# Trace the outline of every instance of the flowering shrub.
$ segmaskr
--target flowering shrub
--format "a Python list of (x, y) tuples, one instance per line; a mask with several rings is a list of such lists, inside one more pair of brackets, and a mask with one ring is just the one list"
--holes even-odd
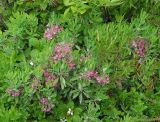
[[(63, 28), (56, 25), (56, 26), (47, 27), (46, 31), (45, 29), (44, 37), (48, 39), (49, 40), (53, 39), (57, 33), (63, 30)], [(48, 24), (47, 26), (49, 26)]]
[[(0, 121), (11, 122), (9, 121), (22, 122), (22, 121), (63, 122), (131, 122), (159, 120), (160, 102), (159, 103), (160, 77), (160, 63), (159, 59), (160, 55), (160, 32), (158, 18), (159, 11), (158, 7), (160, 6), (158, 1), (132, 0), (128, 1), (122, 0), (107, 1), (101, 0), (34, 0), (25, 1), (17, 0), (13, 1), (9, 0), (5, 1), (0, 2), (0, 55), (1, 59), (0, 64), (0, 82), (1, 86), (0, 91)], [(156, 24), (154, 19), (156, 17)]]
[(14, 90), (9, 88), (8, 90), (7, 88), (7, 93), (14, 97), (16, 97), (20, 96), (20, 91), (17, 90), (17, 91)]
[(144, 57), (145, 55), (145, 41), (143, 40), (137, 40), (132, 42), (132, 47), (136, 50), (134, 52), (138, 54), (140, 57)]

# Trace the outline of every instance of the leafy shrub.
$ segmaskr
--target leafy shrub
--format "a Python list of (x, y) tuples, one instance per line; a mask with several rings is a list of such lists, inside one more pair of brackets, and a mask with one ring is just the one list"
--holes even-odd
[(140, 1), (136, 0), (105, 0), (44, 0), (28, 0), (23, 1), (19, 0), (14, 1), (10, 0), (4, 1), (0, 3), (1, 10), (0, 27), (1, 25), (0, 38), (0, 54), (1, 58), (0, 65), (0, 95), (1, 99), (0, 106), (0, 120), (5, 121), (42, 121), (46, 122), (50, 121), (84, 122), (92, 122), (143, 121), (158, 120), (159, 112), (159, 89), (160, 69), (159, 56), (160, 58), (159, 45), (159, 19), (157, 16), (159, 13), (159, 1), (144, 0)]

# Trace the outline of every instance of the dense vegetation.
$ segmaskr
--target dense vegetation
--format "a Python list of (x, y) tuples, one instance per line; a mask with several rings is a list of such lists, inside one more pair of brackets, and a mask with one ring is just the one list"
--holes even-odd
[(0, 121), (3, 122), (85, 122), (123, 122), (156, 121), (160, 121), (160, 28), (160, 0), (0, 0), (0, 7), (0, 87)]

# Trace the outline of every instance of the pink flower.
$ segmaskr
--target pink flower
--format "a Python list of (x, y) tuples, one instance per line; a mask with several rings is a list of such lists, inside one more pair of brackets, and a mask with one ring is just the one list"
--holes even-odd
[(55, 76), (51, 75), (50, 74), (47, 78), (46, 82), (51, 81), (53, 81), (55, 78)]
[(18, 91), (14, 91), (11, 95), (14, 97), (16, 97), (20, 96), (20, 92)]
[(98, 74), (98, 72), (94, 71), (88, 71), (86, 74), (86, 76), (88, 79), (95, 78)]
[(67, 62), (69, 69), (75, 69), (76, 64), (72, 61), (69, 61)]
[(55, 61), (61, 60), (64, 56), (63, 51), (63, 45), (59, 43), (57, 45), (56, 43), (55, 50), (55, 54), (53, 58), (54, 62)]
[(65, 43), (63, 46), (63, 52), (68, 53), (70, 53), (72, 49), (71, 50), (72, 45)]
[(61, 58), (68, 56), (66, 55), (70, 55), (72, 50), (72, 45), (68, 44), (69, 43), (62, 44), (58, 43), (57, 45), (56, 43), (55, 50), (56, 55), (63, 57)]
[(97, 73), (99, 72), (93, 71), (88, 71), (87, 73), (86, 71), (85, 77), (87, 77), (87, 79), (91, 80), (91, 78), (95, 78), (98, 83), (103, 84), (108, 84), (110, 79), (109, 80), (109, 76), (105, 75), (101, 76)]
[(99, 77), (101, 76), (96, 76), (96, 79), (98, 83), (103, 84), (108, 84), (110, 79), (109, 80), (109, 76)]
[(109, 76), (105, 76), (105, 77), (103, 81), (104, 85), (105, 84), (109, 83), (110, 79)]
[(63, 43), (65, 44), (57, 43), (55, 46), (55, 54), (53, 55), (52, 56), (53, 61), (56, 62), (62, 60), (63, 58), (65, 62), (68, 66), (70, 70), (75, 69), (76, 65), (73, 61), (71, 53), (72, 53), (72, 48), (73, 44)]
[(55, 76), (51, 74), (48, 74), (50, 73), (46, 70), (44, 70), (43, 73), (47, 80), (46, 81), (46, 82), (51, 81), (55, 79)]
[(38, 90), (37, 87), (33, 81), (31, 85), (31, 86), (34, 91), (36, 92)]
[(43, 97), (40, 99), (40, 103), (44, 105), (48, 105), (48, 99)]
[(50, 81), (54, 79), (54, 77), (50, 75), (51, 76), (48, 76), (47, 80)]
[(62, 49), (62, 46), (59, 42), (55, 47), (55, 52), (57, 53), (61, 53)]
[(132, 47), (133, 47), (135, 51), (134, 52), (140, 56), (142, 59), (145, 55), (145, 51), (146, 53), (145, 46), (145, 41), (143, 39), (139, 39), (137, 40), (132, 42)]
[(55, 50), (55, 55), (53, 55), (52, 60), (53, 58), (54, 62), (64, 59), (65, 59), (65, 61), (70, 69), (74, 69), (76, 65), (75, 64), (72, 59), (72, 54), (71, 56), (72, 50), (72, 44), (67, 44), (69, 43), (62, 44), (58, 43), (57, 45), (56, 43)]
[(63, 56), (61, 53), (57, 53), (53, 58), (54, 61), (58, 61), (62, 59), (63, 57)]
[(43, 113), (44, 112), (46, 113), (51, 112), (51, 107), (44, 107), (43, 109)]
[(11, 96), (16, 97), (20, 96), (20, 91), (18, 90), (14, 90), (10, 88), (5, 91), (11, 95)]
[(49, 76), (49, 72), (47, 70), (43, 70), (43, 73), (45, 77), (48, 77)]
[(48, 24), (48, 26), (44, 33), (44, 37), (48, 39), (49, 40), (53, 39), (57, 33), (63, 30), (63, 27), (55, 25), (49, 26)]
[(46, 112), (51, 112), (51, 107), (49, 106), (49, 102), (47, 98), (43, 97), (40, 99), (40, 102), (43, 106), (43, 112), (48, 113)]

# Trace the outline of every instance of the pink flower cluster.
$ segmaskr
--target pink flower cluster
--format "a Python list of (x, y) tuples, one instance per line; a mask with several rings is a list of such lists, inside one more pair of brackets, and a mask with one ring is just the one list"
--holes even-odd
[(43, 112), (47, 113), (50, 112), (51, 112), (51, 107), (44, 107)]
[(40, 103), (43, 105), (47, 105), (48, 103), (48, 99), (44, 97), (43, 96), (40, 100)]
[(71, 45), (66, 43), (64, 44), (62, 44), (58, 43), (57, 45), (56, 43), (55, 50), (55, 56), (53, 57), (54, 61), (61, 60), (63, 58), (67, 58), (71, 56), (72, 46)]
[(137, 40), (132, 42), (132, 47), (133, 47), (136, 54), (138, 54), (142, 59), (145, 55), (146, 50), (145, 47), (145, 41), (143, 39), (139, 39)]
[(6, 91), (7, 93), (14, 97), (16, 97), (20, 96), (20, 91), (18, 90), (14, 90), (10, 88), (9, 87)]
[(53, 39), (57, 33), (63, 30), (63, 27), (57, 25), (53, 25), (51, 26), (47, 25), (47, 28), (44, 33), (44, 38), (47, 38), (49, 40)]
[(43, 97), (40, 99), (40, 102), (43, 106), (43, 110), (42, 111), (46, 113), (51, 112), (51, 107), (49, 106), (49, 102), (47, 98)]
[(67, 43), (63, 44), (58, 43), (57, 45), (56, 43), (55, 50), (55, 55), (53, 57), (54, 62), (59, 61), (63, 59), (65, 59), (65, 60), (68, 65), (70, 69), (74, 69), (75, 67), (75, 63), (73, 61), (71, 53), (72, 53), (72, 45)]
[(94, 71), (87, 71), (86, 74), (87, 79), (92, 80), (90, 79), (95, 78), (98, 83), (103, 84), (108, 84), (110, 79), (109, 80), (109, 76), (108, 75), (104, 75), (102, 76), (98, 75), (98, 72)]
[(86, 73), (86, 77), (90, 80), (92, 78), (96, 78), (98, 76), (98, 72), (94, 71), (87, 71)]
[(76, 65), (75, 64), (72, 60), (68, 60), (67, 62), (68, 66), (70, 69), (74, 69)]
[(98, 83), (103, 84), (108, 84), (110, 79), (109, 80), (109, 76), (105, 75), (107, 76), (97, 76), (96, 79)]
[(50, 81), (55, 80), (55, 76), (51, 74), (46, 70), (44, 70), (43, 73), (46, 78), (46, 82)]

